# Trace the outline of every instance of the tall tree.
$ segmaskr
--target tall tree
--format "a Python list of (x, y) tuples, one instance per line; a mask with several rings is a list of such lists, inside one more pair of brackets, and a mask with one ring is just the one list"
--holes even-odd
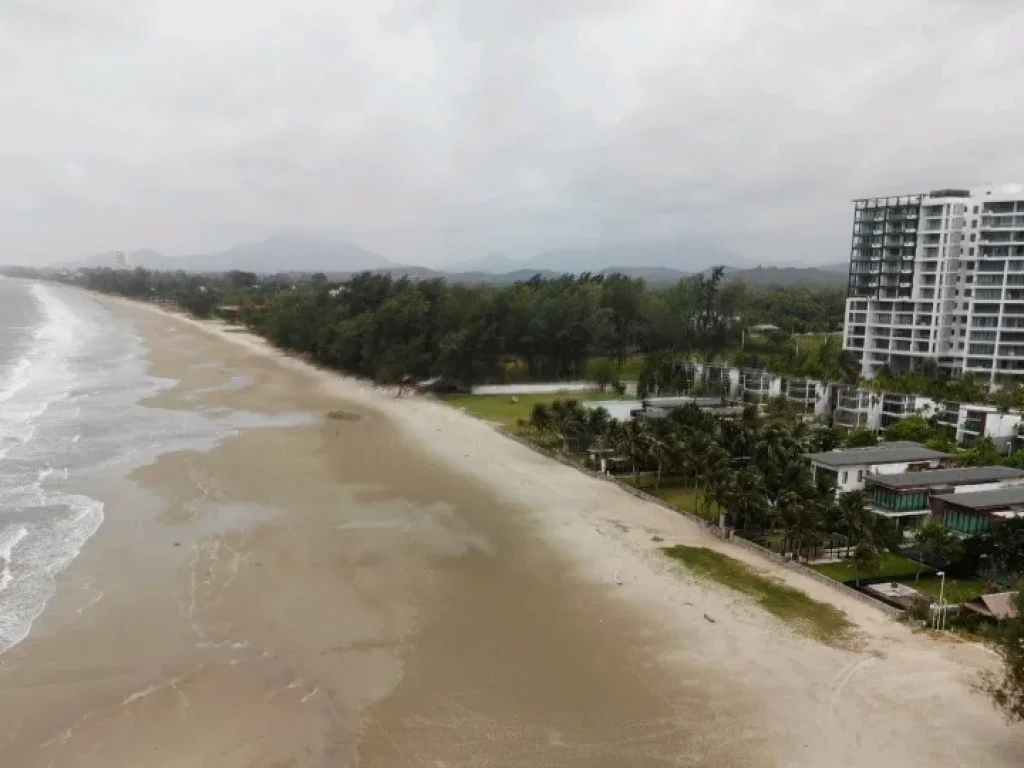
[[(954, 561), (963, 553), (963, 542), (953, 531), (939, 521), (927, 521), (916, 530), (914, 546), (921, 552), (934, 558), (948, 562)], [(915, 580), (919, 580), (923, 565), (919, 558)]]

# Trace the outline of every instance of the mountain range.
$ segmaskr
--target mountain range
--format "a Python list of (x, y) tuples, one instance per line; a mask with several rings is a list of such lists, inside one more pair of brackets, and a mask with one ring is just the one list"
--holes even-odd
[(485, 272), (499, 274), (522, 270), (549, 270), (560, 273), (598, 272), (624, 264), (633, 264), (677, 270), (691, 274), (721, 264), (742, 268), (755, 267), (756, 263), (750, 262), (737, 254), (702, 240), (692, 239), (677, 239), (668, 241), (598, 245), (593, 247), (552, 249), (526, 259), (515, 259), (500, 253), (492, 254), (482, 259), (452, 264), (446, 267), (446, 271), (461, 273), (470, 272)]
[[(773, 284), (840, 285), (846, 283), (847, 267), (845, 263), (810, 267), (789, 263), (784, 266), (755, 264), (727, 251), (696, 241), (688, 241), (549, 250), (528, 259), (519, 260), (497, 253), (476, 261), (456, 263), (440, 270), (396, 263), (380, 255), (347, 242), (295, 236), (274, 236), (258, 242), (238, 244), (220, 252), (171, 257), (148, 248), (126, 254), (127, 266), (156, 270), (181, 270), (193, 272), (219, 272), (238, 270), (260, 273), (317, 272), (339, 276), (361, 271), (380, 271), (419, 279), (442, 278), (465, 283), (509, 283), (528, 279), (538, 274), (546, 277), (568, 273), (620, 273), (658, 283), (668, 283), (724, 263), (730, 277), (761, 285)], [(72, 269), (118, 265), (118, 253), (108, 253), (60, 266)], [(637, 264), (651, 266), (623, 266)]]

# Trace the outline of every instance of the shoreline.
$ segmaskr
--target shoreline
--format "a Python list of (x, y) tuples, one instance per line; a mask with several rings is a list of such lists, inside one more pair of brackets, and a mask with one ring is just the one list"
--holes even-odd
[[(433, 397), (408, 394), (395, 398), (391, 387), (380, 386), (313, 363), (274, 347), (270, 343), (241, 326), (232, 326), (221, 321), (201, 321), (185, 314), (122, 298), (99, 295), (102, 300), (139, 308), (158, 315), (176, 318), (207, 334), (236, 345), (280, 365), (313, 377), (326, 392), (344, 400), (358, 402), (392, 421), (425, 450), (443, 459), (450, 469), (487, 481), (492, 476), (476, 471), (472, 464), (463, 461), (471, 455), (458, 456), (458, 451), (439, 451), (429, 432), (415, 428), (417, 407), (439, 409), (455, 414), (463, 421), (461, 425), (483, 426), (498, 439), (513, 442), (543, 461), (609, 486), (616, 492), (631, 495), (646, 505), (659, 507), (667, 514), (658, 530), (663, 532), (682, 531), (688, 543), (697, 543), (777, 578), (782, 582), (806, 592), (813, 597), (848, 613), (859, 629), (873, 632), (888, 625), (906, 627), (893, 622), (880, 603), (864, 596), (848, 595), (828, 580), (816, 578), (772, 560), (759, 551), (754, 551), (714, 533), (658, 499), (642, 492), (593, 475), (582, 467), (563, 461), (508, 431)], [(620, 539), (632, 549), (650, 542), (635, 542), (631, 536)], [(640, 550), (646, 555), (657, 555), (661, 547), (641, 546)], [(593, 575), (606, 582), (608, 575), (599, 569)], [(676, 517), (684, 525), (672, 525)], [(882, 632), (880, 636), (889, 637), (890, 633)], [(988, 667), (982, 659), (981, 668)], [(615, 533), (627, 533), (616, 528)]]
[[(111, 517), (73, 567), (75, 574), (99, 566), (114, 590), (63, 632), (31, 639), (15, 661), (24, 665), (0, 684), (0, 717), (14, 718), (6, 754), (19, 765), (88, 767), (145, 762), (176, 768), (214, 759), (222, 766), (412, 766), (446, 764), (585, 764), (599, 768), (669, 764), (865, 768), (928, 763), (936, 768), (978, 764), (1010, 768), (1024, 755), (1024, 730), (1007, 726), (969, 683), (992, 660), (976, 647), (936, 642), (894, 622), (875, 609), (719, 538), (682, 516), (544, 456), (460, 410), (429, 398), (389, 396), (386, 390), (286, 355), (256, 336), (117, 297), (88, 295), (137, 324), (151, 346), (150, 370), (179, 382), (146, 405), (164, 409), (309, 415), (311, 422), (245, 428), (211, 450), (166, 452), (132, 478), (158, 506), (143, 520), (131, 510), (138, 498), (110, 501)], [(794, 631), (741, 595), (690, 574), (663, 555), (658, 537), (667, 545), (705, 546), (845, 611), (863, 636), (856, 649), (826, 646)], [(332, 421), (326, 414), (339, 408), (357, 418)]]
[[(814, 644), (754, 606), (750, 600), (719, 585), (698, 580), (671, 563), (651, 537), (659, 537), (668, 543), (709, 548), (844, 612), (856, 628), (862, 646), (858, 651), (836, 650), (860, 657), (849, 664), (856, 670), (873, 665), (878, 658), (899, 657), (925, 662), (961, 694), (974, 698), (973, 704), (998, 722), (999, 716), (973, 688), (978, 674), (995, 666), (992, 652), (980, 645), (929, 637), (895, 621), (872, 603), (843, 593), (833, 585), (808, 576), (718, 536), (663, 505), (638, 498), (618, 484), (600, 481), (508, 436), (489, 423), (434, 398), (411, 395), (395, 398), (386, 389), (287, 354), (245, 329), (199, 320), (144, 304), (145, 311), (178, 318), (205, 333), (313, 378), (327, 394), (370, 407), (391, 421), (424, 452), (453, 470), (500, 491), (502, 495), (533, 511), (532, 519), (591, 583), (615, 587), (616, 598), (657, 614), (678, 610), (672, 630), (705, 634), (700, 611), (692, 611), (692, 601), (671, 593), (687, 583), (701, 598), (734, 609), (741, 624), (752, 617), (769, 623), (771, 636), (788, 635), (805, 651)], [(550, 514), (550, 497), (531, 472), (543, 473), (554, 485), (579, 486), (582, 498), (570, 496), (574, 508), (558, 508), (555, 515), (537, 513), (541, 509)], [(471, 460), (499, 447), (508, 464)], [(1024, 727), (1010, 726), (1018, 744), (1024, 749)], [(438, 433), (458, 431), (458, 440), (437, 440)], [(752, 657), (759, 655), (759, 649), (747, 648)], [(137, 303), (114, 297), (114, 302)]]

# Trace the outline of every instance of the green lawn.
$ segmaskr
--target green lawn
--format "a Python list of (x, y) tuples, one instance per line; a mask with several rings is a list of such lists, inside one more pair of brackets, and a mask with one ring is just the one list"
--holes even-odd
[(628, 485), (632, 485), (680, 509), (703, 517), (713, 522), (717, 521), (721, 511), (718, 505), (712, 502), (707, 513), (702, 512), (698, 508), (696, 489), (684, 485), (678, 477), (664, 476), (658, 489), (654, 488), (655, 480), (653, 476), (644, 475), (639, 478), (639, 482), (635, 484), (631, 475), (622, 475), (615, 477), (618, 481)]
[[(947, 604), (958, 604), (976, 598), (984, 593), (986, 582), (981, 579), (958, 579), (946, 578), (944, 590), (944, 599)], [(939, 599), (941, 578), (936, 576), (922, 576), (919, 582), (915, 582), (913, 578), (899, 580), (899, 583), (904, 584), (917, 590), (936, 601)]]
[(846, 614), (833, 606), (814, 600), (803, 592), (761, 575), (751, 568), (731, 558), (703, 547), (678, 546), (664, 548), (665, 554), (699, 576), (713, 580), (724, 586), (751, 597), (760, 607), (801, 632), (825, 643), (838, 644), (848, 639), (852, 626)]
[[(893, 577), (913, 576), (917, 571), (918, 563), (897, 554), (888, 552), (881, 555), (881, 566), (876, 574), (859, 574), (860, 578)], [(839, 562), (809, 566), (814, 570), (834, 580), (842, 582), (854, 580), (859, 576), (854, 570), (851, 561), (846, 560)], [(924, 566), (922, 570), (922, 577), (933, 572), (930, 567)]]
[(521, 394), (516, 396), (518, 401), (513, 403), (513, 396), (508, 394), (496, 395), (457, 395), (443, 398), (448, 404), (465, 409), (469, 413), (479, 418), (498, 423), (509, 429), (515, 429), (519, 418), (528, 419), (534, 405), (539, 403), (549, 404), (557, 400), (575, 399), (579, 401), (594, 400), (609, 400), (618, 398), (612, 393), (585, 392), (587, 393), (576, 393)]

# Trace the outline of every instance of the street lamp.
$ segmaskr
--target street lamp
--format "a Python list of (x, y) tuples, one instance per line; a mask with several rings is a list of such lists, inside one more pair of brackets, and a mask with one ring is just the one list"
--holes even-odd
[(936, 616), (936, 626), (939, 630), (944, 628), (944, 595), (945, 571), (939, 571), (936, 575), (941, 576), (939, 602), (939, 615)]

